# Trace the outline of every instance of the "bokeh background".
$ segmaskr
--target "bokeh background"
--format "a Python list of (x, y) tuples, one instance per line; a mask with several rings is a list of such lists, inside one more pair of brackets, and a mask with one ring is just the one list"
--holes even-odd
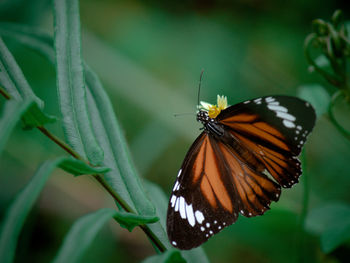
[[(215, 104), (217, 94), (226, 94), (230, 105), (250, 98), (272, 94), (298, 95), (300, 86), (315, 84), (323, 85), (330, 95), (336, 90), (315, 73), (310, 73), (303, 52), (303, 42), (307, 34), (311, 32), (311, 21), (316, 18), (329, 19), (335, 9), (342, 8), (346, 18), (350, 18), (347, 1), (300, 1), (246, 0), (230, 1), (218, 0), (190, 1), (82, 0), (80, 4), (83, 41), (83, 56), (92, 69), (99, 75), (113, 103), (116, 114), (123, 128), (137, 168), (141, 176), (161, 186), (165, 193), (169, 196), (178, 170), (189, 146), (198, 134), (199, 125), (195, 120), (199, 74), (203, 68), (205, 72), (202, 83), (201, 99)], [(311, 232), (301, 231), (300, 222), (305, 188), (309, 195), (308, 210), (332, 202), (350, 203), (350, 143), (340, 135), (326, 117), (320, 116), (306, 146), (307, 171), (307, 188), (303, 177), (299, 184), (290, 189), (284, 191), (279, 202), (272, 204), (271, 209), (263, 217), (251, 218), (239, 218), (238, 222), (211, 239), (203, 246), (211, 262), (346, 262), (350, 255), (349, 247), (344, 245), (327, 255), (321, 251), (319, 237)], [(98, 208), (115, 205), (107, 193), (89, 177), (74, 177), (61, 171), (55, 171), (25, 225), (17, 251), (16, 262), (48, 262), (54, 255), (71, 224), (79, 217)], [(10, 139), (0, 159), (0, 214), (2, 218), (6, 208), (31, 177), (40, 163), (63, 153), (59, 148), (36, 130), (23, 132), (19, 127)], [(105, 226), (84, 257), (83, 262), (137, 262), (155, 253), (144, 233), (137, 229), (130, 233), (113, 222)], [(51, 114), (59, 115), (57, 100), (55, 70), (44, 58), (10, 39), (5, 38), (6, 43), (15, 56), (25, 75), (37, 95), (45, 101), (45, 110)], [(0, 4), (0, 21), (14, 22), (36, 26), (49, 33), (53, 33), (51, 0), (2, 0)], [(60, 121), (46, 127), (63, 139)], [(174, 117), (174, 113), (191, 113), (180, 117)]]

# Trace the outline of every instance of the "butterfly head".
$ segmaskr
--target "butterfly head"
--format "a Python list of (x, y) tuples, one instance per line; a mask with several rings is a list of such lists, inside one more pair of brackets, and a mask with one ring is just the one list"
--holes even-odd
[(214, 119), (210, 118), (208, 112), (203, 110), (200, 110), (197, 114), (197, 121), (201, 122), (204, 126), (205, 125), (212, 120)]

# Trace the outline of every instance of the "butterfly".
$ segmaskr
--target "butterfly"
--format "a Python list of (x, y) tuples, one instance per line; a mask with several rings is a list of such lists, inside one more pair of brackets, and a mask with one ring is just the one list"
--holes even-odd
[(171, 244), (178, 249), (190, 249), (198, 246), (205, 242), (211, 237), (236, 221), (239, 214), (248, 217), (262, 215), (268, 210), (271, 202), (280, 200), (281, 188), (289, 188), (297, 183), (302, 171), (298, 157), (307, 137), (314, 127), (316, 118), (315, 110), (309, 103), (299, 98), (288, 96), (268, 96), (245, 101), (227, 108), (227, 98), (219, 95), (217, 106), (202, 102), (202, 106), (197, 115), (197, 120), (203, 124), (203, 132), (199, 135), (190, 148), (179, 171), (170, 197), (167, 214), (167, 232)]

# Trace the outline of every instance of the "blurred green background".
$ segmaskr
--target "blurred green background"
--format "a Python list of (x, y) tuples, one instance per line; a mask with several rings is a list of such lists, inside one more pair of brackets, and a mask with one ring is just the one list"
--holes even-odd
[[(233, 104), (249, 98), (272, 94), (297, 95), (299, 86), (316, 83), (323, 84), (331, 95), (335, 90), (315, 73), (310, 74), (303, 52), (303, 42), (307, 34), (311, 32), (311, 21), (316, 18), (329, 19), (335, 9), (341, 8), (348, 19), (349, 9), (346, 1), (299, 1), (251, 0), (226, 1), (222, 0), (186, 1), (144, 1), (82, 0), (80, 4), (83, 41), (83, 56), (92, 69), (99, 75), (114, 105), (115, 111), (124, 131), (139, 172), (142, 177), (159, 184), (169, 196), (178, 170), (189, 146), (198, 134), (199, 125), (195, 120), (198, 81), (201, 70), (205, 70), (200, 99), (215, 104), (217, 94), (227, 95), (229, 104)], [(279, 202), (271, 205), (272, 209), (262, 217), (248, 219), (241, 217), (236, 224), (228, 228), (203, 245), (211, 262), (346, 262), (350, 255), (349, 246), (345, 244), (326, 256), (321, 250), (319, 238), (315, 233), (300, 231), (300, 220), (305, 182), (303, 176), (301, 182), (292, 188), (284, 191)], [(113, 201), (103, 189), (88, 177), (74, 177), (57, 170), (50, 180), (25, 225), (17, 251), (16, 262), (47, 262), (52, 259), (64, 236), (75, 219), (89, 212), (105, 206), (114, 206)], [(333, 202), (350, 203), (350, 142), (344, 139), (326, 118), (321, 116), (306, 146), (309, 210)], [(62, 151), (36, 130), (23, 132), (19, 127), (11, 137), (0, 159), (0, 208), (1, 217), (15, 195), (28, 181), (39, 164), (48, 158), (62, 155)], [(130, 233), (113, 222), (109, 223), (98, 236), (93, 245), (84, 257), (83, 262), (137, 262), (155, 253), (144, 233), (137, 229)], [(50, 63), (42, 57), (12, 40), (4, 38), (36, 94), (45, 101), (45, 108), (48, 113), (58, 116), (55, 70)], [(51, 0), (2, 0), (0, 4), (0, 21), (20, 23), (38, 27), (49, 33), (53, 33), (52, 23)], [(60, 121), (46, 127), (63, 139)], [(174, 113), (193, 113), (193, 115), (174, 117)], [(5, 99), (0, 99), (1, 106)]]

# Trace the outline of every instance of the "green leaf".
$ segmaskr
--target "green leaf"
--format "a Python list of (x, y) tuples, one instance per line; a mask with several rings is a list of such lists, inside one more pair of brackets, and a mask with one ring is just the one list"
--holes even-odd
[(30, 99), (35, 101), (41, 107), (43, 106), (43, 102), (37, 97), (35, 95), (30, 87), (21, 70), (17, 64), (16, 61), (11, 53), (7, 48), (1, 37), (0, 37), (0, 83), (11, 96), (13, 98), (17, 100), (21, 100)]
[(110, 169), (107, 167), (93, 167), (80, 160), (79, 160), (72, 158), (65, 158), (59, 165), (60, 168), (76, 176), (80, 175), (93, 174), (102, 174), (108, 172)]
[(69, 263), (79, 262), (82, 256), (91, 244), (95, 237), (99, 231), (107, 221), (111, 219), (115, 216), (116, 212), (115, 210), (107, 208), (99, 210), (95, 212), (84, 216), (77, 220), (71, 228), (65, 238), (58, 253), (52, 263), (62, 263), (71, 262)]
[(36, 97), (29, 85), (17, 63), (12, 55), (1, 38), (0, 39), (0, 84), (5, 88), (6, 92), (10, 95), (12, 99), (19, 101), (34, 101), (34, 102), (23, 116), (22, 120), (24, 124), (24, 128), (28, 129), (39, 126), (56, 121), (56, 118), (52, 116), (46, 114), (42, 111), (43, 103), (38, 97)]
[(330, 227), (328, 227), (321, 237), (321, 247), (324, 252), (327, 253), (331, 252), (336, 248), (345, 242), (349, 240), (350, 240), (350, 220), (346, 221), (343, 220), (339, 225), (333, 225)]
[(92, 120), (93, 128), (98, 140), (99, 145), (104, 149), (105, 155), (104, 165), (111, 168), (111, 172), (105, 174), (105, 179), (118, 194), (141, 215), (154, 215), (154, 208), (146, 195), (134, 165), (124, 136), (114, 113), (112, 105), (97, 76), (86, 66), (86, 80), (88, 84), (88, 90), (87, 97), (89, 106), (89, 112)]
[(12, 100), (13, 101), (8, 101), (5, 103), (0, 121), (0, 153), (1, 153), (12, 131), (21, 118), (21, 117), (28, 109), (33, 103), (33, 101), (29, 100), (28, 100), (24, 102)]
[(47, 161), (41, 165), (37, 171), (34, 176), (26, 186), (17, 196), (12, 203), (6, 212), (2, 225), (1, 233), (0, 238), (0, 262), (4, 263), (8, 263), (13, 261), (14, 256), (17, 243), (18, 237), (28, 214), (34, 204), (45, 184), (47, 180), (51, 173), (54, 169), (65, 158), (59, 158), (53, 161)]
[(318, 117), (319, 118), (325, 113), (327, 112), (329, 103), (330, 103), (330, 97), (326, 90), (321, 85), (315, 84), (310, 84), (308, 85), (303, 85), (298, 88), (298, 96), (303, 99), (311, 103), (315, 110)]
[(95, 165), (100, 164), (103, 159), (103, 151), (97, 143), (95, 136), (92, 130), (90, 118), (88, 112), (86, 98), (86, 91), (81, 54), (81, 43), (79, 7), (78, 0), (54, 0), (54, 10), (55, 44), (57, 71), (57, 79), (60, 107), (61, 113), (63, 117), (63, 126), (66, 138), (70, 145), (81, 155), (87, 157), (90, 162)]
[(55, 52), (53, 48), (53, 38), (48, 34), (44, 32), (39, 29), (27, 25), (4, 22), (0, 22), (0, 35), (13, 38), (17, 41), (35, 50), (44, 56), (55, 66)]
[(318, 67), (323, 69), (326, 70), (331, 70), (331, 65), (328, 59), (325, 55), (322, 54), (320, 55), (315, 59), (315, 63)]
[(38, 106), (38, 104), (34, 103), (33, 103), (22, 117), (23, 125), (24, 125), (24, 129), (31, 129), (37, 127), (42, 126), (48, 123), (52, 123), (56, 121), (58, 119), (55, 117), (47, 114), (42, 111)]
[(350, 239), (350, 205), (343, 203), (337, 203), (329, 203), (313, 209), (306, 218), (305, 229), (310, 232), (319, 235), (321, 239), (321, 243), (322, 249), (325, 253), (329, 253), (344, 242)]
[(119, 223), (121, 226), (127, 229), (131, 232), (133, 229), (135, 227), (140, 225), (151, 224), (156, 222), (160, 220), (159, 219), (157, 216), (147, 216), (137, 215), (132, 213), (120, 212), (116, 212), (115, 216), (114, 217)]
[(159, 255), (155, 255), (148, 258), (141, 262), (144, 263), (186, 263), (186, 261), (181, 255), (179, 251), (177, 250), (171, 249), (173, 250), (168, 250), (164, 253)]

